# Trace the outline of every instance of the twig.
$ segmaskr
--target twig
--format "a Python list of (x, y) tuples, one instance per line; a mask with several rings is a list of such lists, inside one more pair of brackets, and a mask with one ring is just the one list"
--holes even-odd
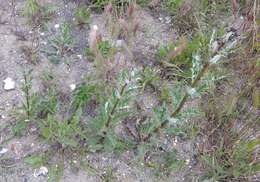
[(30, 100), (29, 85), (28, 86), (29, 82), (27, 75), (24, 75), (25, 88), (24, 89), (26, 100), (26, 108), (27, 118), (29, 121), (30, 117), (30, 106), (31, 108), (30, 104)]

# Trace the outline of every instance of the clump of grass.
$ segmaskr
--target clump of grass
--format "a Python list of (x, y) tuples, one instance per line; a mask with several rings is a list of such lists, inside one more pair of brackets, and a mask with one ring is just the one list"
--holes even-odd
[(143, 92), (147, 87), (151, 87), (154, 91), (156, 91), (158, 84), (159, 79), (160, 81), (159, 71), (158, 69), (154, 69), (150, 67), (145, 67), (142, 73), (141, 72), (141, 76), (139, 82), (141, 85)]
[(46, 54), (50, 61), (54, 64), (59, 64), (61, 60), (66, 60), (68, 55), (72, 52), (73, 52), (74, 40), (71, 34), (71, 25), (65, 22), (63, 23), (62, 23), (56, 35), (55, 35), (49, 39), (49, 46), (45, 48), (45, 49), (41, 51)]
[(238, 179), (245, 179), (245, 181), (249, 181), (255, 177), (251, 177), (259, 172), (260, 168), (258, 161), (253, 158), (253, 153), (256, 148), (260, 143), (260, 141), (256, 139), (257, 140), (253, 140), (245, 142), (239, 142), (229, 151), (224, 147), (217, 150), (212, 154), (206, 154), (202, 156), (202, 158), (206, 172), (206, 176), (212, 180), (219, 180), (233, 178)]
[(85, 26), (83, 25), (88, 25), (90, 22), (90, 11), (87, 7), (83, 6), (79, 6), (81, 7), (77, 7), (75, 10), (74, 17), (75, 15), (76, 20), (76, 24), (81, 27)]
[(38, 4), (37, 0), (27, 0), (26, 3), (25, 9), (24, 10), (24, 14), (27, 16), (32, 18), (37, 15), (38, 12), (39, 14), (40, 8), (41, 10), (39, 3)]
[(35, 26), (40, 26), (42, 27), (54, 16), (55, 12), (55, 8), (52, 6), (43, 6), (39, 4), (37, 0), (26, 0), (26, 4), (24, 10), (23, 9), (23, 14), (29, 19), (29, 23)]
[(162, 3), (164, 7), (165, 7), (167, 11), (174, 15), (176, 15), (178, 11), (178, 10), (184, 2), (183, 0), (164, 0)]
[[(209, 38), (208, 38), (204, 35), (197, 35), (199, 36), (195, 36), (189, 43), (185, 38), (180, 39), (178, 43), (174, 44), (170, 44), (165, 46), (163, 46), (158, 50), (157, 55), (157, 59), (165, 69), (165, 76), (169, 78), (174, 78), (178, 80), (182, 80), (191, 81), (193, 72), (196, 71), (193, 69), (199, 69), (202, 67), (203, 61), (201, 60), (209, 59), (210, 54), (209, 49), (210, 49), (209, 44)], [(194, 68), (197, 67), (199, 68)]]
[[(246, 87), (241, 93), (234, 95), (224, 96), (220, 94), (221, 99), (215, 96), (211, 98), (211, 105), (209, 102), (206, 116), (208, 116), (208, 120), (215, 120), (210, 124), (205, 124), (202, 131), (207, 136), (207, 140), (203, 142), (201, 150), (200, 163), (202, 164), (205, 174), (202, 178), (210, 180), (229, 180), (233, 179), (235, 180), (254, 181), (254, 175), (258, 173), (260, 169), (256, 158), (257, 152), (256, 152), (260, 141), (255, 137), (254, 130), (250, 130), (249, 128), (256, 128), (259, 123), (255, 122), (257, 120), (254, 111), (247, 111), (247, 114), (245, 115), (249, 103), (244, 100), (245, 94), (247, 94), (251, 87)], [(240, 124), (240, 128), (235, 128), (236, 124)], [(243, 122), (240, 121), (241, 115), (243, 115)], [(223, 108), (221, 111), (217, 108), (220, 106)], [(220, 138), (222, 140), (216, 140), (216, 138)], [(210, 118), (213, 114), (214, 118)], [(207, 131), (203, 129), (207, 127)], [(222, 98), (225, 97), (225, 100)]]
[(32, 70), (28, 71), (25, 71), (23, 74), (23, 84), (21, 90), (24, 96), (24, 100), (23, 101), (22, 106), (15, 111), (15, 116), (17, 119), (17, 120), (13, 128), (13, 131), (15, 135), (19, 135), (24, 134), (29, 125), (33, 120), (35, 116), (35, 108), (38, 97), (37, 96), (32, 90)]

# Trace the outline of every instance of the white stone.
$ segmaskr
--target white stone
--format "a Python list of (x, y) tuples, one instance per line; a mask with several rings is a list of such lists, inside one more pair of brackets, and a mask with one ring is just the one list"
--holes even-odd
[(80, 59), (82, 59), (82, 55), (78, 55), (76, 56)]
[(0, 155), (2, 155), (8, 152), (8, 149), (6, 148), (2, 148), (0, 151)]
[(214, 53), (218, 51), (219, 46), (218, 41), (214, 41), (212, 44), (212, 52)]
[(42, 166), (42, 168), (41, 166), (39, 170), (35, 170), (34, 173), (34, 177), (45, 176), (48, 174), (48, 169), (46, 167)]
[(73, 91), (76, 89), (76, 84), (70, 84), (70, 88), (72, 92)]
[(213, 57), (210, 61), (210, 63), (215, 64), (222, 58), (222, 55), (217, 55)]
[(167, 16), (166, 18), (165, 16), (165, 20), (167, 24), (171, 23), (171, 17)]
[(60, 26), (59, 24), (55, 24), (54, 26), (57, 30)]
[(116, 47), (123, 47), (124, 43), (124, 40), (117, 40), (116, 43)]
[(186, 159), (185, 162), (187, 166), (190, 162), (190, 159)]
[(96, 30), (98, 30), (98, 26), (97, 25), (93, 25), (93, 29)]
[(15, 87), (15, 83), (12, 78), (8, 77), (3, 81), (4, 83), (4, 90), (9, 91), (9, 90), (13, 90)]
[(233, 32), (228, 32), (228, 33), (224, 35), (224, 42), (228, 42), (229, 40), (234, 34)]

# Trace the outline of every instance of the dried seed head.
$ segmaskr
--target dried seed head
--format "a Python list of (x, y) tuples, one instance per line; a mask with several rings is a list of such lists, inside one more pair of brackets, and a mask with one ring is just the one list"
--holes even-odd
[(237, 0), (232, 0), (232, 12), (234, 17), (237, 18), (239, 6)]
[(138, 20), (136, 18), (133, 23), (133, 34), (135, 35), (140, 26), (140, 24)]
[(118, 20), (118, 21), (120, 25), (121, 28), (127, 33), (129, 33), (129, 30), (128, 23), (126, 22), (127, 21), (121, 18), (119, 19)]
[(98, 43), (100, 43), (102, 41), (102, 37), (100, 33), (97, 25), (94, 25), (91, 30), (89, 36), (89, 46), (91, 50), (91, 51), (96, 52)]
[(135, 3), (131, 3), (128, 7), (127, 11), (127, 15), (130, 17), (133, 15), (136, 7), (136, 4)]
[(105, 6), (105, 13), (110, 14), (112, 13), (113, 9), (112, 3), (110, 2), (109, 4)]

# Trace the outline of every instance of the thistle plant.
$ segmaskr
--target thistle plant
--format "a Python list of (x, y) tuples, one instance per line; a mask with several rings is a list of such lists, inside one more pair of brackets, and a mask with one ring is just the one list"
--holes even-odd
[[(194, 99), (201, 97), (208, 89), (208, 84), (213, 81), (208, 80), (208, 76), (211, 70), (210, 68), (214, 65), (218, 64), (222, 58), (229, 54), (231, 50), (235, 47), (237, 41), (223, 41), (223, 47), (220, 47), (216, 52), (211, 49), (211, 45), (215, 40), (215, 33), (213, 32), (212, 36), (208, 43), (206, 53), (204, 48), (198, 50), (192, 54), (190, 72), (191, 75), (185, 80), (175, 82), (172, 86), (168, 86), (167, 96), (167, 100), (162, 100), (161, 104), (154, 107), (152, 115), (142, 122), (137, 125), (137, 128), (140, 138), (137, 146), (139, 154), (144, 161), (146, 165), (155, 169), (160, 170), (160, 166), (155, 161), (159, 160), (160, 156), (152, 155), (153, 153), (157, 153), (159, 149), (164, 154), (171, 153), (172, 148), (166, 147), (162, 142), (158, 134), (167, 134), (170, 136), (175, 136), (185, 132), (184, 128), (182, 132), (182, 125), (192, 117), (200, 115), (201, 113), (198, 108), (192, 107), (184, 108), (188, 101)], [(171, 169), (180, 169), (184, 164), (182, 160), (175, 158), (174, 162), (165, 164), (164, 171), (169, 171), (166, 166), (170, 166)], [(177, 48), (173, 51), (179, 51), (168, 53), (177, 56), (183, 56), (184, 49), (180, 48), (180, 49)], [(166, 55), (165, 62), (170, 57)], [(179, 47), (184, 47), (182, 43)], [(207, 58), (210, 60), (202, 60)], [(175, 168), (171, 168), (175, 164)]]
[(111, 152), (115, 150), (121, 150), (128, 147), (130, 143), (122, 138), (116, 134), (115, 129), (124, 119), (131, 114), (131, 106), (135, 95), (138, 88), (137, 83), (138, 74), (137, 70), (129, 71), (124, 70), (120, 75), (117, 82), (115, 87), (112, 89), (111, 96), (106, 96), (100, 97), (100, 101), (99, 111), (97, 117), (93, 118), (88, 125), (90, 130), (89, 134), (91, 137), (88, 138), (88, 142), (91, 149), (95, 151), (96, 150), (103, 150)]
[[(202, 61), (200, 56), (196, 55), (195, 54), (194, 59), (197, 61), (193, 61), (192, 74), (192, 80), (190, 85), (186, 87), (182, 96), (175, 99), (176, 101), (177, 99), (177, 103), (174, 108), (174, 110), (168, 115), (170, 116), (168, 119), (162, 120), (161, 124), (158, 127), (154, 128), (153, 132), (157, 132), (161, 129), (165, 128), (169, 123), (172, 120), (169, 118), (174, 118), (179, 115), (185, 104), (189, 98), (194, 98), (194, 94), (195, 96), (198, 90), (199, 91), (203, 83), (203, 79), (208, 72), (211, 66), (219, 63), (219, 62), (223, 57), (227, 56), (230, 52), (236, 45), (236, 40), (229, 42), (229, 38), (225, 39), (223, 39), (223, 46), (225, 47), (219, 47), (218, 51), (213, 52), (210, 50), (206, 51), (210, 53), (210, 55), (205, 57), (209, 57), (209, 61)], [(215, 37), (215, 32), (213, 32), (212, 35), (211, 39), (209, 42), (208, 49), (210, 49), (211, 45), (214, 41)], [(146, 140), (150, 138), (151, 134), (144, 139)], [(198, 63), (202, 63), (202, 65), (195, 65)]]

